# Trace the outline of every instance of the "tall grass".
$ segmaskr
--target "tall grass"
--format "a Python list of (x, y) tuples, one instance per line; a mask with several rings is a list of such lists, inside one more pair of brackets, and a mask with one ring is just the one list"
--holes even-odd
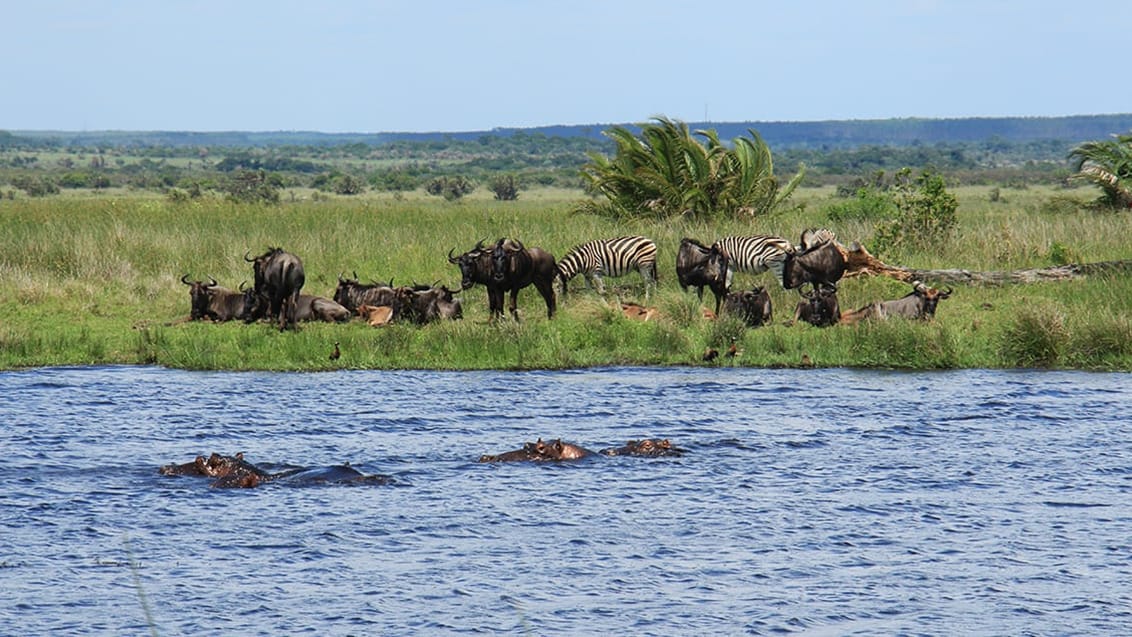
[[(1132, 283), (1120, 276), (1002, 288), (962, 287), (940, 305), (935, 323), (900, 322), (822, 329), (783, 323), (792, 317), (798, 294), (778, 288), (768, 276), (737, 275), (736, 286), (767, 285), (776, 310), (772, 326), (750, 330), (734, 319), (704, 320), (694, 294), (679, 291), (674, 270), (675, 252), (682, 236), (709, 241), (726, 234), (769, 233), (796, 239), (803, 227), (828, 226), (845, 242), (871, 240), (869, 221), (827, 222), (827, 209), (836, 204), (828, 189), (798, 190), (791, 210), (765, 217), (707, 222), (620, 222), (569, 213), (581, 193), (568, 191), (525, 192), (516, 203), (471, 197), (455, 203), (419, 197), (370, 196), (289, 202), (277, 207), (247, 206), (209, 199), (178, 204), (158, 198), (118, 194), (0, 201), (0, 368), (95, 363), (158, 364), (191, 369), (486, 368), (552, 368), (618, 364), (783, 366), (802, 364), (803, 357), (818, 365), (922, 368), (1030, 366), (1132, 369), (1132, 340), (1126, 305)], [(243, 255), (279, 245), (302, 256), (308, 277), (304, 292), (330, 296), (340, 273), (381, 281), (458, 284), (459, 270), (447, 261), (447, 251), (464, 252), (480, 240), (511, 236), (560, 256), (580, 241), (632, 233), (645, 234), (659, 243), (660, 288), (649, 302), (661, 310), (662, 320), (640, 324), (622, 318), (616, 300), (642, 300), (639, 275), (607, 280), (612, 292), (604, 302), (575, 279), (555, 321), (546, 321), (543, 301), (531, 287), (519, 293), (521, 322), (489, 323), (483, 287), (462, 292), (466, 320), (427, 326), (308, 325), (282, 334), (267, 325), (172, 323), (188, 315), (188, 289), (178, 279), (212, 277), (232, 289), (252, 277)], [(1047, 266), (1068, 254), (1083, 262), (1128, 258), (1132, 216), (1048, 208), (1042, 204), (1058, 193), (1040, 189), (1009, 192), (1005, 204), (988, 196), (989, 188), (959, 188), (959, 233), (953, 241), (909, 256), (901, 265), (920, 268), (1012, 269)], [(843, 310), (908, 293), (909, 285), (887, 279), (860, 278), (843, 281), (839, 297)], [(700, 358), (707, 347), (726, 348), (734, 338), (741, 355), (706, 363)], [(327, 357), (334, 341), (340, 342), (342, 357), (334, 362)]]

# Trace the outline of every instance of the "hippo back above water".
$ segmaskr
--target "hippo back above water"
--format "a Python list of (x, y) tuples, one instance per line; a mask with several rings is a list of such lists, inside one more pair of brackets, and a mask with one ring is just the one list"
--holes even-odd
[(479, 458), (479, 462), (553, 461), (574, 460), (583, 458), (593, 453), (580, 446), (557, 439), (547, 444), (540, 437), (535, 443), (525, 443), (522, 448), (495, 455), (484, 455)]
[(678, 457), (683, 455), (686, 450), (672, 445), (668, 439), (644, 439), (640, 440), (631, 440), (623, 447), (602, 449), (601, 453), (610, 456), (639, 456), (652, 457), (671, 456)]
[(191, 463), (163, 465), (159, 470), (159, 474), (169, 476), (194, 476), (215, 478), (209, 485), (218, 488), (251, 488), (267, 482), (281, 482), (293, 485), (347, 484), (386, 484), (392, 480), (389, 476), (364, 474), (347, 464), (321, 468), (296, 467), (273, 473), (260, 468), (244, 460), (242, 452), (230, 457), (215, 453), (207, 458), (198, 455)]

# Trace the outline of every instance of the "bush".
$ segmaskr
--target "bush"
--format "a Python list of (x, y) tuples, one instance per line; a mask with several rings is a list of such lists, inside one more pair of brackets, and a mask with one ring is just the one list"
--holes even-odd
[(494, 178), (490, 184), (490, 188), (494, 194), (494, 199), (502, 201), (514, 201), (518, 199), (519, 190), (518, 181), (513, 174), (506, 174)]
[(475, 188), (474, 184), (467, 178), (463, 176), (441, 176), (433, 179), (426, 185), (426, 192), (431, 195), (437, 196), (441, 196), (448, 201), (454, 201), (459, 199), (463, 196), (472, 192)]
[(236, 202), (249, 203), (258, 203), (279, 204), (281, 199), (277, 182), (270, 178), (269, 174), (262, 170), (246, 170), (238, 172), (226, 186), (226, 191), (229, 199)]
[(898, 175), (894, 191), (894, 199), (897, 209), (896, 216), (877, 225), (873, 242), (879, 255), (904, 248), (927, 249), (949, 240), (957, 227), (958, 199), (947, 190), (942, 176), (925, 170), (914, 181), (910, 179), (910, 169), (904, 168)]

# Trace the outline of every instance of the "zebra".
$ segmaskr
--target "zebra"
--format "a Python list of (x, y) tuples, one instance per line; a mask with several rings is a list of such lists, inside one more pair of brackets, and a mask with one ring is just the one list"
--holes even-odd
[(557, 262), (557, 277), (561, 296), (565, 297), (569, 280), (580, 273), (585, 277), (587, 286), (594, 287), (600, 295), (604, 295), (603, 274), (613, 277), (619, 277), (634, 269), (639, 271), (645, 283), (645, 299), (648, 299), (650, 286), (655, 286), (657, 281), (656, 244), (651, 240), (642, 236), (623, 236), (618, 238), (593, 240), (574, 247)]
[(730, 289), (734, 271), (758, 274), (769, 270), (773, 272), (780, 285), (784, 285), (783, 276), (786, 256), (795, 252), (795, 247), (785, 238), (768, 235), (751, 235), (747, 236), (728, 236), (717, 240), (712, 246), (723, 252), (728, 260), (728, 268), (725, 286)]

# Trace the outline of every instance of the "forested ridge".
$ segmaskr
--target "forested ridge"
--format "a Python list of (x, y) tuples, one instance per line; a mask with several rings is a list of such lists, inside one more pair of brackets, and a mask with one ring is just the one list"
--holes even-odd
[[(594, 124), (462, 132), (327, 133), (308, 131), (247, 132), (135, 131), (0, 131), (0, 196), (53, 194), (61, 189), (129, 187), (193, 196), (208, 190), (225, 190), (239, 198), (264, 196), (279, 188), (310, 188), (348, 196), (369, 190), (398, 192), (424, 188), (431, 194), (457, 198), (479, 186), (513, 199), (520, 189), (541, 186), (582, 188), (581, 169), (595, 155), (612, 156), (617, 146), (607, 133), (619, 126)], [(952, 184), (994, 184), (1008, 186), (1064, 183), (1074, 173), (1067, 155), (1080, 143), (1132, 132), (1132, 113), (1111, 115), (934, 119), (917, 118), (812, 122), (688, 122), (691, 131), (712, 131), (725, 145), (756, 132), (773, 152), (775, 166), (785, 175), (805, 165), (805, 186), (833, 185), (854, 187), (907, 167), (938, 171)], [(637, 134), (646, 122), (619, 127)]]

